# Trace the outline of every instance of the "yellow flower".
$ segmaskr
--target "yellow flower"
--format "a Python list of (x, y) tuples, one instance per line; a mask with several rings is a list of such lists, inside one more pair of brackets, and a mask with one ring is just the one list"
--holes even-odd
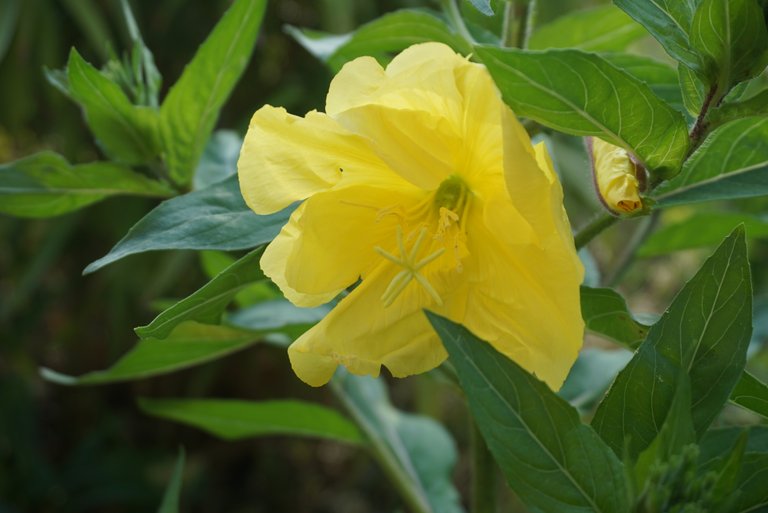
[(327, 383), (340, 363), (353, 373), (378, 375), (382, 364), (397, 378), (430, 370), (446, 359), (445, 351), (422, 311), (427, 308), (462, 324), (556, 389), (560, 387), (581, 346), (583, 329), (578, 290), (583, 274), (562, 203), (562, 192), (544, 145), (534, 146), (510, 109), (504, 105), (486, 69), (465, 59), (443, 44), (427, 43), (406, 49), (384, 69), (372, 58), (363, 57), (346, 64), (330, 84), (325, 113), (310, 112), (302, 119), (267, 105), (252, 117), (238, 165), (242, 193), (248, 205), (258, 214), (272, 213), (302, 199), (287, 225), (265, 251), (261, 268), (296, 306), (319, 306), (353, 286), (326, 318), (295, 341), (288, 350), (293, 369), (302, 380), (315, 387)]
[(639, 194), (638, 168), (626, 150), (597, 138), (591, 138), (587, 144), (590, 149), (595, 183), (597, 188), (598, 196), (603, 204), (614, 214), (627, 214), (643, 209), (643, 204)]

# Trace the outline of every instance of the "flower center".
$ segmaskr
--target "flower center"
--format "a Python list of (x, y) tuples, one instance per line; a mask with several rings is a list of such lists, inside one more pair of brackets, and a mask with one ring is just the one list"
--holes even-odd
[(434, 204), (438, 212), (443, 208), (458, 214), (463, 211), (468, 201), (470, 191), (463, 179), (456, 175), (452, 175), (442, 182), (435, 193), (434, 200)]

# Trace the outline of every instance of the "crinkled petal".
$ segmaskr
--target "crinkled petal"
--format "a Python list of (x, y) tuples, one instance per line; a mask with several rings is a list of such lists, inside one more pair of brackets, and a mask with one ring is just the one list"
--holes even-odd
[(315, 193), (330, 188), (341, 179), (342, 171), (368, 170), (380, 168), (383, 164), (370, 150), (365, 140), (347, 131), (327, 115), (312, 111), (303, 118), (288, 114), (285, 109), (266, 106), (256, 112), (252, 118), (243, 145), (238, 163), (238, 169), (241, 191), (248, 206), (258, 214), (268, 214), (281, 210), (292, 203), (306, 198)]

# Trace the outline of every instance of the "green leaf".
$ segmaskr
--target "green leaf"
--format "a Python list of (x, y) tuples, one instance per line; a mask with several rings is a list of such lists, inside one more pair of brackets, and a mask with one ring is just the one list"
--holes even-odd
[(279, 331), (289, 327), (298, 327), (307, 329), (321, 320), (330, 312), (332, 306), (326, 305), (310, 308), (303, 308), (297, 307), (285, 299), (273, 299), (267, 301), (263, 301), (235, 312), (227, 316), (227, 322), (232, 325), (253, 331)]
[(285, 400), (254, 402), (234, 400), (162, 399), (139, 399), (139, 406), (145, 413), (183, 423), (203, 430), (215, 436), (228, 440), (274, 435), (289, 435), (324, 438), (361, 446), (364, 442), (360, 432), (355, 425), (334, 410), (326, 407), (301, 401)]
[(111, 263), (133, 254), (151, 251), (173, 249), (192, 249), (199, 250), (210, 249), (233, 250), (249, 249), (269, 242), (277, 235), (293, 210), (293, 206), (272, 215), (257, 216), (245, 204), (240, 193), (237, 177), (233, 176), (208, 188), (171, 199), (162, 203), (143, 218), (104, 256), (86, 267), (84, 274), (91, 273)]
[(654, 59), (626, 53), (605, 53), (601, 56), (612, 64), (643, 82), (645, 82), (654, 94), (679, 111), (683, 111), (684, 107), (683, 99), (678, 81), (678, 75), (674, 68)]
[(743, 372), (732, 393), (729, 399), (734, 403), (740, 406), (756, 413), (768, 419), (768, 385), (762, 382), (748, 372)]
[(585, 51), (604, 52), (622, 51), (631, 43), (645, 35), (645, 29), (620, 10), (612, 5), (605, 5), (583, 10), (574, 11), (560, 17), (536, 30), (530, 38), (528, 48), (535, 50), (542, 50), (550, 48), (573, 48)]
[(185, 463), (185, 452), (181, 447), (179, 454), (174, 470), (168, 485), (164, 494), (162, 502), (157, 513), (178, 513), (183, 478), (183, 474)]
[(540, 52), (477, 46), (476, 53), (489, 69), (506, 102), (519, 115), (528, 117), (557, 130), (571, 134), (597, 136), (632, 151), (648, 169), (662, 176), (671, 176), (678, 171), (688, 147), (687, 127), (681, 114), (655, 96), (646, 84), (615, 67), (599, 56), (575, 50), (552, 50)]
[(715, 103), (727, 93), (733, 85), (753, 77), (762, 72), (767, 63), (768, 33), (762, 11), (755, 0), (702, 0), (693, 18), (690, 35), (691, 45), (702, 56), (704, 67), (701, 74), (710, 86), (716, 86)]
[(213, 133), (205, 148), (194, 174), (193, 185), (196, 190), (204, 189), (237, 173), (237, 162), (242, 144), (242, 139), (236, 132), (228, 130), (220, 130)]
[(5, 0), (0, 3), (0, 61), (1, 63), (13, 39), (16, 27), (21, 4), (21, 0)]
[(258, 335), (229, 327), (205, 325), (189, 321), (178, 326), (166, 340), (146, 339), (142, 340), (111, 367), (105, 370), (91, 372), (78, 377), (65, 375), (46, 368), (41, 368), (41, 375), (47, 380), (63, 385), (91, 385), (136, 380), (173, 372), (220, 358), (245, 348), (255, 343), (258, 339)]
[(705, 468), (711, 468), (716, 464), (716, 460), (727, 457), (731, 450), (735, 445), (742, 434), (747, 433), (748, 437), (745, 452), (768, 452), (768, 426), (763, 426), (755, 425), (747, 428), (737, 427), (720, 428), (708, 430), (701, 439), (699, 443), (700, 450), (699, 463), (700, 467)]
[(694, 118), (698, 117), (702, 109), (707, 93), (705, 86), (695, 72), (683, 65), (679, 65), (678, 70), (678, 78), (685, 108), (688, 113)]
[(711, 126), (717, 127), (731, 121), (752, 116), (768, 116), (768, 89), (763, 91), (745, 100), (736, 102), (727, 102), (710, 111), (707, 120)]
[(749, 265), (743, 228), (737, 228), (720, 246), (676, 297), (661, 319), (654, 325), (632, 360), (618, 376), (596, 412), (593, 425), (602, 438), (620, 455), (627, 451), (630, 457), (634, 457), (651, 443), (660, 431), (660, 419), (667, 418), (680, 374), (687, 373), (691, 381), (693, 423), (698, 436), (702, 434), (724, 405), (743, 370), (751, 333), (752, 297)]
[(383, 63), (387, 63), (390, 54), (399, 52), (412, 45), (431, 41), (442, 42), (462, 54), (469, 54), (472, 50), (467, 42), (446, 25), (442, 18), (428, 11), (416, 10), (400, 10), (382, 16), (360, 27), (353, 33), (342, 35), (322, 35), (316, 32), (288, 27), (287, 32), (308, 51), (328, 64), (330, 68), (336, 72), (347, 62), (361, 56), (373, 56)]
[(686, 162), (682, 172), (675, 178), (657, 188), (654, 195), (659, 207), (665, 207), (680, 204), (768, 195), (768, 147), (765, 143), (768, 138), (768, 117), (751, 117), (729, 123), (715, 130)]
[(160, 114), (161, 135), (165, 152), (165, 160), (171, 176), (175, 181), (184, 184), (188, 183), (213, 130), (220, 111), (246, 67), (254, 48), (266, 5), (266, 0), (236, 0), (201, 46), (178, 80), (171, 88), (161, 107)]
[(768, 487), (766, 483), (768, 479), (768, 453), (746, 453), (743, 458), (740, 471), (734, 487), (738, 492), (733, 504), (729, 508), (728, 513), (764, 513), (768, 504)]
[(649, 236), (637, 252), (638, 256), (647, 257), (662, 255), (681, 250), (714, 246), (720, 242), (740, 224), (744, 224), (748, 238), (755, 238), (768, 237), (768, 221), (743, 213), (711, 211), (713, 212), (699, 212), (682, 221), (664, 226)]
[(133, 70), (133, 76), (135, 77), (136, 95), (138, 103), (156, 108), (159, 106), (158, 99), (162, 81), (162, 77), (155, 64), (154, 57), (151, 51), (145, 44), (132, 11), (128, 0), (121, 0), (121, 5), (127, 29), (133, 44), (132, 60)]
[(108, 162), (98, 162), (76, 165), (71, 165), (61, 156), (53, 152), (45, 151), (15, 161), (0, 165), (0, 212), (21, 217), (52, 217), (76, 210), (111, 196), (120, 195), (131, 195), (157, 197), (171, 196), (174, 192), (164, 184), (146, 177), (120, 165)]
[(411, 510), (435, 513), (463, 513), (459, 495), (453, 485), (452, 473), (457, 459), (455, 443), (442, 425), (427, 417), (404, 413), (394, 408), (390, 403), (382, 380), (350, 374), (340, 367), (330, 384), (334, 392), (344, 405), (367, 438), (373, 453), (385, 469), (389, 469), (390, 478), (395, 479), (398, 487), (410, 499)]
[(614, 0), (614, 4), (646, 28), (651, 35), (659, 41), (664, 49), (675, 59), (683, 63), (691, 69), (698, 69), (700, 61), (698, 56), (690, 47), (689, 35), (696, 7), (700, 0), (652, 0), (648, 1), (626, 0)]
[(83, 59), (76, 50), (72, 47), (67, 67), (68, 86), (69, 94), (83, 109), (88, 124), (97, 141), (107, 155), (116, 160), (131, 164), (140, 164), (148, 162), (160, 154), (160, 144), (158, 130), (158, 113), (152, 109), (133, 105), (120, 87)]
[(580, 290), (582, 314), (587, 330), (620, 344), (633, 349), (639, 345), (645, 338), (648, 332), (648, 327), (636, 321), (629, 311), (624, 298), (612, 289), (602, 288), (593, 288), (582, 286)]
[(632, 352), (621, 348), (607, 350), (589, 347), (581, 351), (558, 395), (569, 402), (572, 406), (582, 409), (590, 408), (605, 392), (618, 373), (632, 359)]
[(491, 6), (490, 0), (468, 0), (478, 11), (487, 16), (493, 16), (494, 14), (493, 10)]
[(136, 328), (135, 332), (142, 339), (152, 338), (157, 339), (163, 339), (169, 336), (176, 326), (183, 322), (191, 320), (207, 324), (218, 324), (227, 305), (234, 299), (235, 295), (255, 281), (265, 279), (259, 265), (259, 261), (263, 252), (263, 247), (251, 252), (227, 268), (206, 284), (191, 295), (175, 304), (161, 313), (148, 325)]
[(428, 317), (447, 350), (467, 397), (473, 417), (512, 488), (528, 506), (542, 511), (573, 512), (625, 512), (629, 510), (627, 485), (622, 464), (591, 428), (581, 423), (577, 411), (556, 395), (544, 384), (514, 362), (495, 351), (491, 345), (477, 338), (463, 327), (429, 312)]

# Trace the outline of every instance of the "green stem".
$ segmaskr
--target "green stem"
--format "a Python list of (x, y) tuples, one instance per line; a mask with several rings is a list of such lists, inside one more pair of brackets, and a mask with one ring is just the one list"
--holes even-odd
[(471, 419), (471, 446), (472, 468), (471, 504), (470, 509), (471, 513), (496, 513), (497, 506), (496, 481), (497, 477), (496, 464), (474, 419)]
[(505, 4), (503, 16), (503, 21), (500, 40), (501, 47), (509, 47), (514, 46), (515, 42), (514, 27), (515, 12), (514, 11), (514, 3), (508, 0)]
[(477, 43), (467, 28), (457, 4), (455, 0), (441, 0), (443, 10), (447, 16), (452, 22), (461, 37), (467, 41), (471, 46)]
[(645, 241), (655, 228), (658, 222), (661, 210), (655, 210), (643, 220), (643, 224), (635, 230), (631, 238), (618, 258), (618, 262), (608, 277), (606, 277), (605, 282), (608, 286), (615, 286), (631, 266), (635, 258), (638, 249)]
[(620, 219), (610, 214), (602, 214), (589, 223), (577, 232), (574, 237), (576, 249), (580, 249), (590, 242), (593, 238), (612, 225)]
[(527, 48), (530, 37), (534, 27), (538, 5), (538, 0), (529, 0), (528, 4), (526, 4), (520, 17), (520, 24), (518, 29), (516, 47), (523, 49)]

